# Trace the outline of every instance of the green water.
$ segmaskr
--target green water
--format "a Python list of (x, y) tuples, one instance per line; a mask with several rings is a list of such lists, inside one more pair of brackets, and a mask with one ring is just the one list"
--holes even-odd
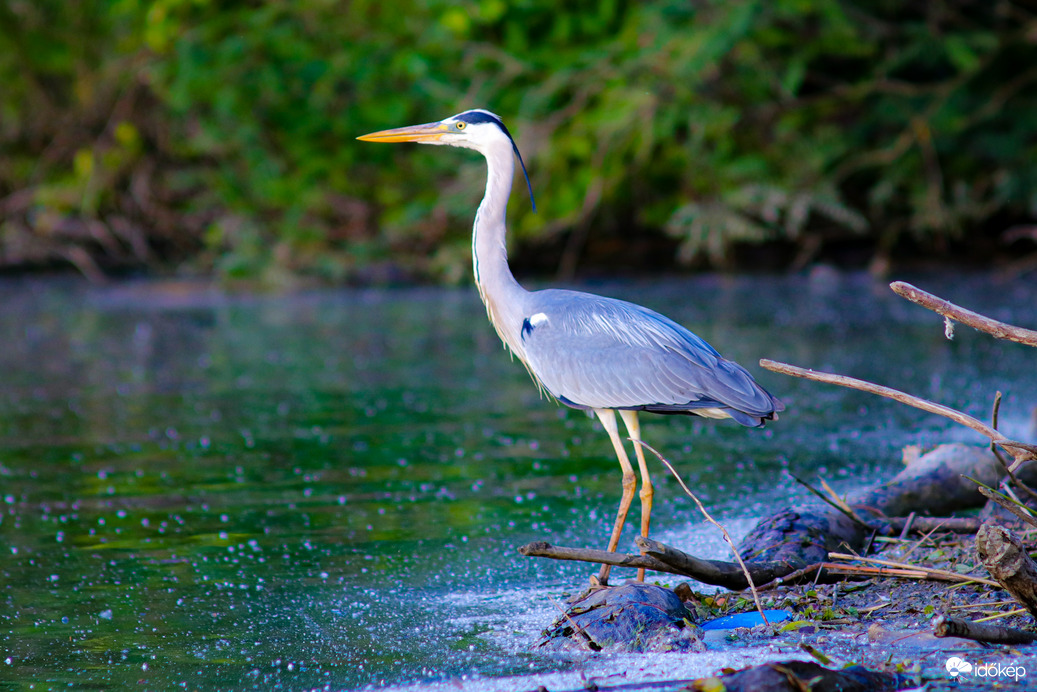
[[(346, 689), (475, 676), (486, 678), (566, 669), (575, 662), (529, 653), (530, 645), (555, 614), (554, 601), (585, 583), (590, 567), (519, 557), (514, 548), (531, 540), (603, 548), (620, 490), (618, 469), (606, 437), (588, 416), (541, 399), (520, 364), (508, 361), (472, 289), (339, 290), (288, 296), (236, 296), (176, 283), (132, 283), (102, 289), (71, 280), (3, 280), (0, 290), (0, 689)], [(1024, 438), (1037, 397), (1036, 352), (961, 328), (949, 343), (938, 318), (895, 297), (881, 281), (853, 276), (828, 278), (691, 279), (603, 284), (583, 288), (642, 302), (680, 320), (751, 371), (789, 406), (782, 419), (762, 432), (681, 417), (645, 417), (645, 439), (671, 458), (718, 515), (743, 528), (775, 506), (805, 498), (783, 470), (823, 477), (843, 489), (875, 480), (896, 467), (901, 445), (977, 439), (937, 418), (880, 399), (759, 371), (757, 359), (765, 357), (880, 381), (987, 418), (994, 390), (1005, 390), (1002, 424)], [(1037, 287), (982, 277), (950, 280), (923, 276), (916, 283), (995, 317), (1037, 326)], [(693, 549), (702, 527), (694, 507), (656, 464), (656, 536)], [(701, 549), (724, 555), (715, 540)]]

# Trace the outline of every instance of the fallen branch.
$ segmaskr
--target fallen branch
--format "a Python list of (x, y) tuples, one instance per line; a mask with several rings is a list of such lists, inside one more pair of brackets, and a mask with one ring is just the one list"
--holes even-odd
[(732, 590), (741, 590), (749, 588), (750, 584), (769, 582), (789, 575), (792, 570), (786, 562), (744, 562), (745, 572), (739, 563), (715, 560), (707, 560), (695, 557), (684, 552), (651, 539), (638, 536), (634, 542), (647, 556), (658, 560), (670, 566), (679, 573), (703, 583), (719, 586)]
[(1037, 331), (1021, 328), (989, 318), (978, 313), (965, 309), (905, 282), (898, 281), (890, 284), (890, 288), (896, 293), (906, 299), (941, 315), (1001, 339), (1037, 347)]
[(1013, 645), (1034, 643), (1037, 639), (1037, 633), (1030, 632), (1015, 628), (979, 623), (949, 616), (939, 615), (932, 620), (933, 633), (938, 637), (958, 637), (986, 643)]
[(579, 561), (623, 567), (641, 568), (684, 576), (684, 573), (654, 558), (640, 555), (628, 555), (602, 550), (554, 546), (546, 542), (538, 541), (519, 547), (518, 552), (524, 556), (549, 558), (558, 560)]

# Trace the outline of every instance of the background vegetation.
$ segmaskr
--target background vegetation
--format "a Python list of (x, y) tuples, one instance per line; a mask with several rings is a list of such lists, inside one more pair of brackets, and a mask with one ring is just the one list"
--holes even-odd
[(909, 256), (1019, 259), (1037, 246), (1037, 11), (1021, 2), (959, 0), (906, 3), (890, 0), (598, 1), (299, 0), (293, 3), (204, 0), (0, 0), (0, 266), (21, 267), (70, 262), (91, 276), (123, 268), (168, 268), (277, 282), (305, 279), (385, 281), (408, 275), (458, 281), (468, 275), (469, 228), (482, 187), (483, 165), (475, 155), (424, 148), (379, 146), (354, 142), (365, 131), (438, 119), (473, 106), (489, 107), (508, 121), (530, 168), (539, 214), (517, 192), (512, 200), (513, 257), (546, 270), (566, 273), (611, 262), (637, 271), (678, 262), (695, 266), (799, 267), (818, 260), (860, 264)]

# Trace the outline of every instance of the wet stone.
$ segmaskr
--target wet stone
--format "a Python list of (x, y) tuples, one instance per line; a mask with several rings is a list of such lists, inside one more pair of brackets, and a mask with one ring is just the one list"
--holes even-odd
[(674, 591), (659, 586), (640, 583), (630, 583), (615, 587), (591, 589), (570, 602), (565, 614), (545, 630), (543, 639), (537, 644), (537, 648), (556, 651), (579, 650), (626, 652), (705, 651), (699, 629), (690, 622), (690, 614)]

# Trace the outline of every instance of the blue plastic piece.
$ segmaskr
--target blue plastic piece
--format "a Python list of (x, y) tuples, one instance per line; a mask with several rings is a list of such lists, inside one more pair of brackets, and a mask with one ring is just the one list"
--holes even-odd
[[(759, 610), (725, 616), (712, 620), (700, 625), (702, 630), (722, 630), (740, 628), (750, 628), (763, 623)], [(793, 613), (786, 610), (763, 610), (769, 623), (784, 621), (793, 618)]]

